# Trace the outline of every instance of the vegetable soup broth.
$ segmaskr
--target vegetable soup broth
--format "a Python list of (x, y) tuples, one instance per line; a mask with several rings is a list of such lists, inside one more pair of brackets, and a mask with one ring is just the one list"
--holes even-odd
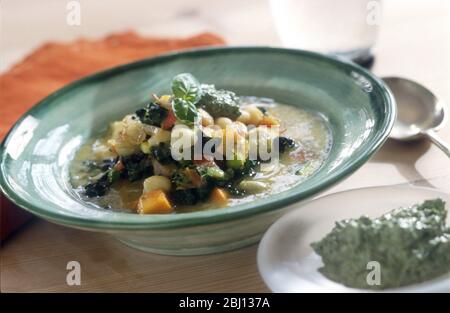
[[(261, 182), (269, 186), (266, 190), (241, 197), (230, 196), (229, 206), (241, 204), (284, 191), (300, 183), (315, 172), (321, 165), (327, 156), (331, 145), (332, 138), (324, 118), (316, 114), (292, 106), (265, 101), (264, 105), (268, 112), (280, 120), (280, 128), (284, 135), (298, 142), (298, 147), (294, 150), (280, 156), (280, 161), (269, 166), (265, 166), (253, 177), (246, 178), (249, 180)], [(95, 173), (86, 165), (86, 161), (99, 159), (94, 152), (99, 147), (104, 146), (108, 135), (103, 138), (90, 140), (84, 144), (76, 155), (70, 169), (71, 183), (82, 199), (103, 208), (132, 213), (136, 212), (136, 205), (143, 191), (143, 179), (131, 182), (127, 180), (121, 180), (114, 183), (108, 193), (103, 196), (89, 198), (83, 195), (82, 188)], [(176, 205), (176, 213), (213, 209), (221, 206), (208, 201), (191, 205)], [(243, 97), (244, 106), (246, 101)]]

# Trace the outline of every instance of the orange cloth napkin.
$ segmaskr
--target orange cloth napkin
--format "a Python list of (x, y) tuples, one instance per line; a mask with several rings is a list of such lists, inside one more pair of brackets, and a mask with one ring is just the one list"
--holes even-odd
[[(33, 105), (52, 92), (62, 87), (68, 83), (89, 74), (106, 68), (144, 58), (150, 57), (170, 51), (195, 47), (224, 44), (224, 40), (217, 35), (206, 33), (183, 39), (146, 38), (132, 32), (114, 34), (98, 40), (81, 39), (68, 43), (48, 43), (39, 48), (9, 70), (0, 76), (0, 140), (4, 137), (15, 121)], [(1, 194), (0, 211), (1, 225), (0, 239), (2, 240), (30, 218), (29, 214), (15, 206)]]

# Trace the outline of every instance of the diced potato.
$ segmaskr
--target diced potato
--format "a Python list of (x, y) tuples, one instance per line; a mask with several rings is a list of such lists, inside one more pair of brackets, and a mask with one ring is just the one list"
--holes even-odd
[(172, 213), (174, 209), (167, 196), (165, 192), (161, 189), (157, 189), (146, 193), (141, 196), (138, 202), (137, 209), (138, 214), (163, 214)]
[(166, 143), (170, 142), (171, 138), (171, 132), (163, 129), (161, 128), (159, 128), (155, 130), (154, 134), (150, 137), (148, 141), (147, 141), (150, 147), (159, 145), (159, 143), (166, 142)]
[(228, 204), (229, 198), (228, 194), (226, 190), (222, 188), (215, 187), (212, 191), (210, 198), (212, 202), (213, 202), (219, 205), (223, 205), (224, 206)]
[(122, 133), (122, 138), (127, 141), (131, 144), (138, 145), (144, 141), (146, 137), (146, 133), (144, 129), (143, 125), (139, 120), (130, 118), (126, 118), (123, 123), (124, 127)]
[(139, 147), (140, 142), (145, 139), (146, 135), (141, 123), (139, 121), (133, 120), (131, 115), (127, 115), (122, 121), (117, 121), (110, 124), (110, 138), (107, 142), (108, 147), (115, 153), (121, 156), (127, 156), (139, 152), (140, 148)]
[(112, 139), (117, 139), (121, 137), (121, 134), (124, 128), (124, 123), (121, 121), (115, 121), (111, 123), (109, 127), (110, 127), (109, 131), (111, 140)]
[(166, 177), (165, 176), (153, 175), (155, 176), (151, 176), (144, 180), (143, 185), (143, 189), (144, 193), (159, 189), (163, 190), (165, 192), (169, 192), (171, 188), (171, 184), (170, 180)]
[(140, 151), (139, 145), (134, 145), (129, 143), (129, 142), (119, 138), (120, 139), (111, 139), (107, 142), (110, 147), (111, 147), (112, 151), (116, 153), (121, 156), (128, 156), (138, 152)]

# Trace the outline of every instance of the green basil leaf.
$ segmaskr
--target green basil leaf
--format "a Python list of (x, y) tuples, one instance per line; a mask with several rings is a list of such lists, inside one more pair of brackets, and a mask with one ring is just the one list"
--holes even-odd
[(179, 98), (174, 98), (172, 102), (172, 108), (175, 115), (178, 120), (183, 123), (187, 125), (193, 125), (198, 119), (198, 112), (196, 107), (192, 102)]
[(197, 103), (201, 96), (201, 91), (200, 84), (195, 77), (188, 73), (183, 73), (174, 77), (172, 81), (172, 92), (176, 98), (180, 98), (195, 104)]

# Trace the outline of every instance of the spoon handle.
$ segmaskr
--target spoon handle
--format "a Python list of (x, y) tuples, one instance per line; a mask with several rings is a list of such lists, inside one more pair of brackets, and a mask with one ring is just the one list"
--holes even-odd
[(446, 143), (437, 135), (435, 131), (431, 130), (424, 132), (425, 137), (426, 136), (439, 148), (450, 158), (450, 146)]

